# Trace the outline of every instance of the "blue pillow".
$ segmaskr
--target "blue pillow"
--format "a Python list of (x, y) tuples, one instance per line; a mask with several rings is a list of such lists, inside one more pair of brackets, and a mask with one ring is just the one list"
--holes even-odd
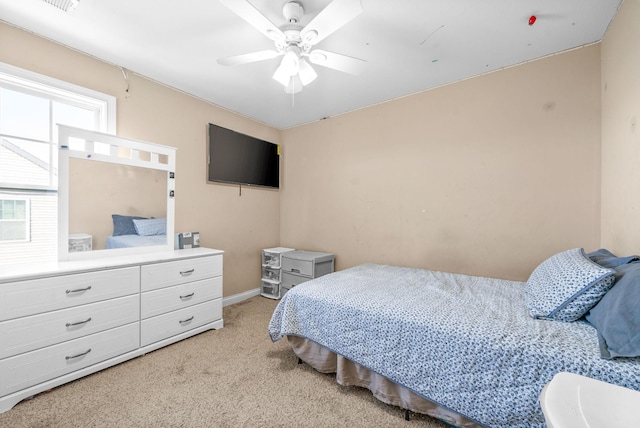
[(559, 253), (546, 260), (535, 269), (526, 283), (525, 298), (528, 310), (531, 316), (538, 319), (548, 319), (569, 322), (577, 320), (587, 313), (605, 294), (613, 286), (615, 270), (603, 267), (590, 260), (585, 254), (583, 248), (576, 248)]
[(133, 219), (133, 223), (136, 231), (138, 235), (143, 236), (166, 235), (166, 218), (153, 218), (149, 219)]
[(599, 338), (601, 357), (607, 359), (619, 357), (640, 357), (640, 310), (638, 305), (640, 301), (640, 261), (623, 265), (616, 268), (616, 281), (614, 285), (599, 302), (586, 314), (586, 319), (597, 329)]
[(137, 233), (133, 221), (135, 219), (144, 219), (144, 217), (134, 216), (128, 216), (112, 214), (114, 230), (112, 236), (131, 235), (136, 235)]
[(599, 250), (586, 254), (591, 260), (600, 265), (604, 267), (610, 268), (614, 268), (631, 262), (640, 260), (640, 256), (635, 255), (623, 257), (618, 257), (606, 249), (599, 249)]

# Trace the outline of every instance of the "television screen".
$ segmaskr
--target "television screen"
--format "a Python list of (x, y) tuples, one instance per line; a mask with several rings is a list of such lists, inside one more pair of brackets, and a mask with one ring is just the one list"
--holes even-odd
[(279, 160), (278, 145), (230, 130), (213, 124), (209, 124), (208, 165), (208, 181), (275, 188), (279, 188)]

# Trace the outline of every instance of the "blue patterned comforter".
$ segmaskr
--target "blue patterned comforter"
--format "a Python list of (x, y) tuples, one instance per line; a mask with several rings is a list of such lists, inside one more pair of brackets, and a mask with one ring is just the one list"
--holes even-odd
[(538, 400), (542, 388), (558, 371), (572, 372), (640, 391), (640, 358), (617, 360), (600, 359), (596, 330), (585, 321), (567, 322), (535, 320), (529, 316), (524, 301), (525, 283), (402, 267), (366, 264), (318, 278), (294, 287), (279, 303), (269, 324), (269, 335), (274, 342), (290, 334), (307, 338), (413, 391), (423, 397), (489, 427), (545, 427), (544, 419)]
[(167, 241), (166, 235), (154, 235), (146, 236), (134, 235), (130, 235), (108, 236), (106, 242), (106, 249), (125, 248), (147, 246), (166, 245)]

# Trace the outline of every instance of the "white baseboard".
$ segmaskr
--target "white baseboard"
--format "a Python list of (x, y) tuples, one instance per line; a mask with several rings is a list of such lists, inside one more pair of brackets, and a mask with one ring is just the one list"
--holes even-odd
[(223, 307), (226, 306), (241, 302), (250, 298), (260, 295), (260, 288), (257, 288), (241, 293), (226, 297), (223, 298)]

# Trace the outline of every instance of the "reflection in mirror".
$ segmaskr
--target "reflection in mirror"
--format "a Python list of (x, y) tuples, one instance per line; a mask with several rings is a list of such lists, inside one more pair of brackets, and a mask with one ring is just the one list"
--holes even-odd
[(126, 139), (111, 135), (58, 124), (59, 135), (58, 238), (58, 260), (73, 260), (139, 253), (174, 250), (174, 236), (175, 148), (139, 141)]
[[(70, 158), (69, 166), (69, 234), (79, 240), (77, 247), (71, 250), (84, 251), (90, 248), (82, 242), (83, 237), (91, 237), (91, 250), (97, 250), (166, 244), (167, 175), (165, 171), (77, 158)], [(137, 222), (142, 232), (125, 226), (132, 225), (132, 220), (124, 217), (158, 218), (159, 222)], [(114, 226), (113, 215), (122, 216), (117, 218)], [(159, 225), (163, 218), (165, 222), (164, 228)], [(152, 224), (160, 227), (146, 228)]]

